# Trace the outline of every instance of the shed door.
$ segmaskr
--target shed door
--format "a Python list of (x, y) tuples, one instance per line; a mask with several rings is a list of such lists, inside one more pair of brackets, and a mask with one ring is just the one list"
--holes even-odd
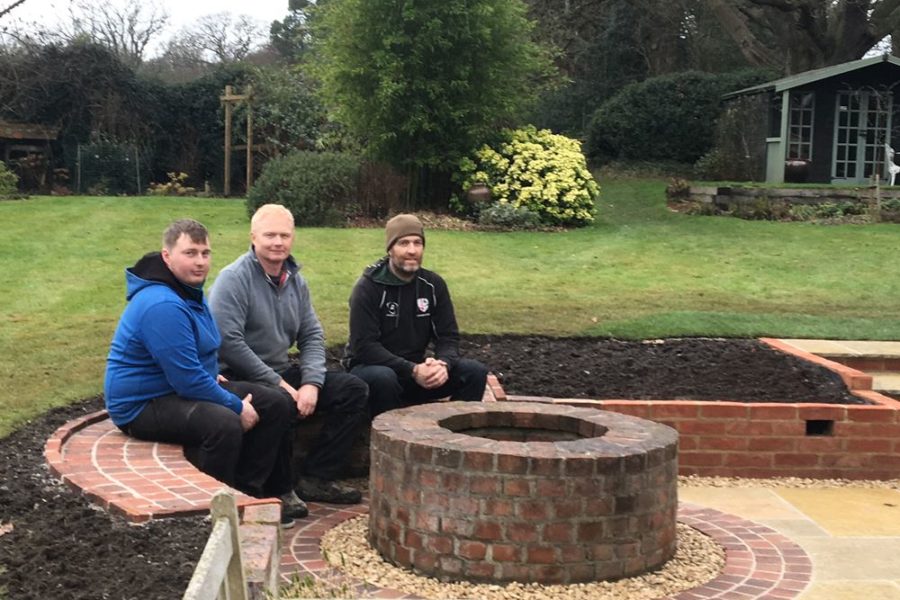
[(858, 91), (840, 91), (837, 95), (835, 118), (835, 131), (832, 176), (834, 180), (850, 182), (867, 182), (875, 171), (883, 175), (885, 160), (884, 143), (891, 143), (888, 134), (890, 126), (891, 102), (891, 95), (865, 90)]

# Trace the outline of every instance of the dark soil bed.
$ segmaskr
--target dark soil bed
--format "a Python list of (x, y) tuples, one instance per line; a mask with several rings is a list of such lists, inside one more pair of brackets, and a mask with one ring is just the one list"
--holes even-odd
[[(198, 517), (166, 520), (135, 526), (95, 508), (51, 477), (42, 456), (44, 441), (63, 423), (102, 407), (100, 399), (94, 398), (41, 416), (0, 441), (0, 568), (0, 599), (168, 599), (181, 597), (210, 530), (208, 521)], [(463, 343), (464, 354), (484, 361), (500, 376), (508, 393), (565, 397), (659, 399), (687, 398), (705, 400), (853, 402), (840, 380), (830, 372), (769, 349), (755, 341), (690, 339), (648, 343), (587, 339), (556, 339), (540, 337), (470, 336)]]

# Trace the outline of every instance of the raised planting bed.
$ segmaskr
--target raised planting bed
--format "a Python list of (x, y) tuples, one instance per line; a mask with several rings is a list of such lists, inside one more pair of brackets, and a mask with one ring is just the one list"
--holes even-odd
[(615, 411), (663, 423), (679, 431), (679, 473), (710, 476), (888, 479), (900, 477), (900, 403), (871, 389), (871, 378), (862, 372), (770, 340), (679, 339), (632, 342), (586, 338), (521, 337), (514, 340), (487, 336), (466, 342), (468, 354), (490, 364), (502, 382), (509, 400), (560, 403)]

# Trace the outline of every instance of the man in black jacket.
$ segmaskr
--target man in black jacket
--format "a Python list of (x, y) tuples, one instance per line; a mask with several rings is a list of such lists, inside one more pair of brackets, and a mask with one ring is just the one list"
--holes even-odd
[[(488, 369), (478, 361), (459, 357), (459, 333), (453, 307), (446, 284), (440, 276), (421, 267), (425, 242), (424, 230), (421, 221), (413, 215), (401, 214), (389, 220), (386, 226), (386, 256), (364, 270), (350, 297), (350, 337), (344, 362), (349, 371), (368, 383), (370, 408), (373, 417), (393, 408), (418, 404), (449, 396), (456, 400), (479, 401), (483, 395)], [(426, 357), (426, 350), (433, 342), (433, 356)]]

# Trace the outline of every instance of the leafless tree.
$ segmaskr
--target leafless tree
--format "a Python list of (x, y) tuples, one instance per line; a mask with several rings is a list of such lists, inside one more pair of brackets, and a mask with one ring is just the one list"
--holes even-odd
[(113, 2), (94, 2), (90, 0), (74, 0), (69, 7), (69, 18), (51, 28), (39, 23), (31, 23), (8, 30), (6, 34), (20, 44), (38, 46), (54, 43), (64, 45), (79, 40), (85, 40), (107, 47), (128, 66), (137, 67), (143, 60), (149, 44), (166, 28), (168, 15), (155, 0), (148, 2), (131, 2), (127, 0), (117, 0)]
[(224, 12), (202, 17), (193, 24), (184, 28), (169, 42), (165, 54), (170, 56), (173, 61), (183, 64), (193, 63), (203, 65), (238, 62), (243, 60), (263, 47), (267, 40), (267, 31), (261, 22), (246, 15), (235, 16), (230, 13)]
[[(900, 0), (706, 0), (723, 27), (735, 40), (744, 56), (755, 65), (776, 67), (787, 73), (792, 73), (858, 59), (888, 35), (900, 40)], [(900, 51), (895, 44), (894, 53)]]
[(9, 13), (14, 9), (25, 2), (27, 0), (16, 0), (9, 4), (4, 8), (0, 8), (0, 18), (4, 17), (5, 15)]

